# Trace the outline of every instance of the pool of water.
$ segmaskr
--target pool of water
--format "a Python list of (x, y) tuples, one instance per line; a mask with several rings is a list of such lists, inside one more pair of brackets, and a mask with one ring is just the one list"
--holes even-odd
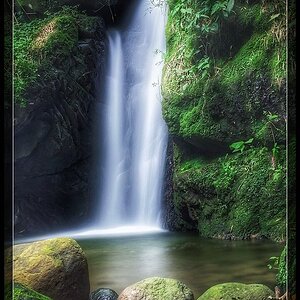
[(268, 241), (227, 241), (201, 238), (194, 234), (165, 233), (161, 233), (132, 236), (109, 237), (76, 239), (86, 253), (89, 267), (91, 290), (101, 287), (111, 288), (119, 293), (128, 286), (147, 277), (157, 276), (177, 279), (185, 283), (194, 292), (194, 296), (197, 297), (214, 284), (233, 281), (247, 283), (262, 283), (273, 289), (275, 284), (275, 272), (267, 267), (269, 257), (278, 256), (283, 249), (283, 245)]

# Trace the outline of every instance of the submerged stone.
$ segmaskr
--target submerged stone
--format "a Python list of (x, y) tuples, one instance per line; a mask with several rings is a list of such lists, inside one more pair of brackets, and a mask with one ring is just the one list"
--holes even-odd
[(75, 240), (68, 238), (55, 238), (42, 241), (35, 242), (27, 244), (20, 244), (13, 247), (13, 280), (26, 286), (38, 292), (46, 295), (56, 300), (87, 300), (89, 297), (89, 277), (87, 261), (84, 252)]
[(118, 295), (114, 290), (107, 288), (100, 288), (90, 293), (90, 300), (116, 300), (118, 299)]
[(152, 277), (141, 281), (134, 284), (126, 288), (119, 296), (118, 300), (176, 300), (195, 300), (192, 292), (186, 285), (179, 281), (174, 279), (166, 278)]
[(261, 284), (254, 284), (232, 283), (225, 283), (219, 284), (214, 286), (210, 288), (203, 294), (197, 299), (200, 300), (233, 300), (237, 299), (244, 300), (267, 300), (269, 296), (274, 296), (274, 292), (266, 286)]

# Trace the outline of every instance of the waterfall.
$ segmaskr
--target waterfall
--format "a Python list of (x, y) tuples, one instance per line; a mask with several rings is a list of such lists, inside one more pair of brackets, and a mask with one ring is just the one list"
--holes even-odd
[(168, 134), (166, 125), (162, 117), (160, 85), (163, 65), (163, 55), (166, 49), (165, 38), (166, 11), (164, 5), (153, 5), (153, 1), (142, 0), (137, 2), (134, 13), (125, 26), (119, 29), (112, 29), (108, 31), (108, 58), (106, 82), (103, 100), (106, 107), (105, 116), (102, 123), (103, 133), (104, 152), (101, 159), (104, 163), (99, 196), (100, 203), (98, 224), (100, 228), (106, 228), (131, 225), (138, 226), (160, 226), (160, 211)]

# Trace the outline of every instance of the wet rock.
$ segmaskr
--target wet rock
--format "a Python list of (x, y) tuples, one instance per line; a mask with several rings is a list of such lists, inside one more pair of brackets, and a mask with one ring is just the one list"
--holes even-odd
[(166, 278), (152, 277), (141, 281), (134, 284), (126, 288), (119, 296), (118, 300), (155, 300), (195, 300), (192, 291), (184, 284), (177, 280), (173, 279)]
[(274, 292), (266, 286), (261, 284), (253, 284), (231, 283), (225, 283), (219, 284), (214, 286), (210, 288), (203, 294), (197, 300), (221, 300), (219, 299), (226, 300), (238, 299), (249, 300), (267, 300), (269, 296), (274, 296)]
[(90, 300), (116, 300), (118, 299), (118, 295), (115, 291), (108, 288), (100, 288), (90, 293)]
[(55, 238), (42, 241), (35, 242), (27, 244), (20, 244), (13, 247), (13, 280), (40, 293), (48, 296), (56, 300), (72, 300), (76, 298), (76, 300), (87, 300), (89, 296), (89, 277), (87, 261), (84, 252), (75, 240), (68, 238)]

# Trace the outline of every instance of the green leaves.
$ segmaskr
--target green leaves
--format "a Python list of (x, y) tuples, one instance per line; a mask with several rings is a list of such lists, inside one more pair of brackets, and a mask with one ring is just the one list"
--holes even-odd
[(242, 153), (245, 149), (247, 144), (248, 145), (252, 143), (254, 139), (252, 138), (248, 139), (250, 140), (244, 141), (240, 141), (233, 143), (229, 146), (232, 151), (233, 149), (233, 153), (240, 151)]
[(210, 58), (206, 56), (207, 57), (205, 57), (200, 60), (198, 65), (197, 66), (198, 71), (202, 72), (201, 73), (201, 79), (203, 79), (206, 75), (207, 77), (210, 66)]
[(275, 19), (281, 15), (280, 13), (276, 14), (275, 14), (271, 16), (269, 21), (271, 21)]
[(266, 266), (271, 270), (272, 269), (279, 269), (279, 257), (270, 257), (269, 259), (270, 263)]
[(275, 114), (273, 114), (269, 112), (267, 115), (268, 122), (269, 121), (277, 121), (279, 118), (279, 116)]
[(225, 8), (226, 10), (226, 4), (221, 2), (216, 2), (213, 6), (211, 10), (211, 15), (217, 14), (216, 13), (224, 10)]
[(234, 0), (229, 0), (227, 6), (227, 11), (229, 14), (232, 10), (234, 6)]
[(279, 147), (277, 143), (274, 143), (272, 150), (272, 155), (275, 157), (277, 157), (279, 153)]
[(223, 15), (223, 17), (227, 18), (231, 12), (234, 6), (234, 0), (229, 0), (226, 4), (226, 2), (221, 2), (219, 1), (215, 3), (212, 7), (211, 12), (211, 16), (215, 16), (218, 20), (220, 16)]

